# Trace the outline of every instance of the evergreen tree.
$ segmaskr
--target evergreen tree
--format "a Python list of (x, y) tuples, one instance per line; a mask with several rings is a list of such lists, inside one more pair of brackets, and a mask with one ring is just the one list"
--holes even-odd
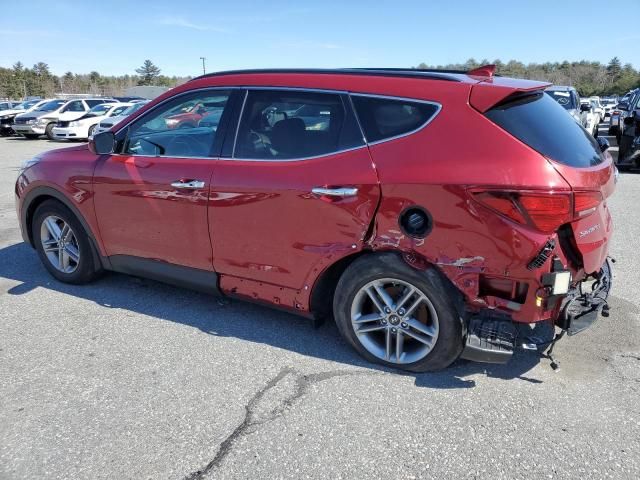
[(152, 85), (155, 79), (157, 79), (160, 75), (161, 70), (156, 66), (154, 65), (152, 61), (147, 59), (140, 68), (136, 69), (136, 73), (137, 73), (142, 77), (139, 82), (140, 85)]
[(621, 63), (618, 57), (613, 57), (609, 63), (607, 67), (607, 72), (612, 78), (614, 82), (620, 77), (622, 69)]

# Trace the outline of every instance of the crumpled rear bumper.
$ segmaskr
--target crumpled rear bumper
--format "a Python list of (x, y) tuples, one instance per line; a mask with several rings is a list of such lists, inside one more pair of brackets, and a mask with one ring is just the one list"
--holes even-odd
[(562, 302), (560, 310), (560, 315), (556, 321), (556, 325), (566, 331), (568, 335), (573, 335), (579, 333), (593, 325), (600, 315), (607, 316), (608, 312), (607, 300), (612, 286), (612, 263), (610, 259), (607, 259), (594, 279), (584, 281), (572, 288)]

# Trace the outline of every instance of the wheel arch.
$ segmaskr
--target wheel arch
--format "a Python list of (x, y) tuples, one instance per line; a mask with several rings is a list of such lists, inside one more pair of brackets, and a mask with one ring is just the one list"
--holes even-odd
[(312, 286), (309, 303), (309, 308), (316, 321), (320, 323), (333, 316), (333, 299), (338, 281), (350, 264), (358, 258), (374, 253), (369, 250), (361, 250), (341, 258), (336, 261), (323, 270)]
[(414, 262), (416, 254), (393, 249), (387, 250), (374, 250), (366, 249), (341, 258), (329, 266), (319, 275), (312, 288), (309, 303), (311, 312), (319, 323), (333, 316), (333, 301), (338, 281), (342, 275), (355, 260), (364, 257), (394, 257), (397, 261), (402, 262), (416, 271), (432, 270), (444, 288), (449, 292), (453, 305), (462, 319), (465, 314), (465, 296), (459, 289), (437, 266), (420, 256), (420, 261)]
[(46, 201), (51, 200), (59, 202), (71, 211), (81, 224), (88, 236), (93, 249), (95, 265), (101, 265), (105, 268), (109, 267), (107, 258), (100, 255), (96, 236), (92, 229), (80, 211), (66, 195), (52, 187), (44, 186), (40, 186), (35, 188), (27, 193), (22, 202), (22, 207), (20, 211), (20, 219), (23, 236), (24, 241), (29, 244), (32, 248), (35, 248), (32, 229), (33, 216), (37, 208)]

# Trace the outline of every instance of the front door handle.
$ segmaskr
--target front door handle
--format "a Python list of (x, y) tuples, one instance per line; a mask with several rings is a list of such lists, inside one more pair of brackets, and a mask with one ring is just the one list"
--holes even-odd
[(178, 180), (180, 181), (175, 181), (171, 183), (171, 187), (182, 189), (202, 189), (205, 185), (205, 181), (195, 180)]
[(338, 197), (342, 198), (356, 196), (358, 191), (358, 189), (354, 187), (347, 187), (331, 188), (317, 187), (312, 189), (312, 193), (319, 196), (325, 196)]

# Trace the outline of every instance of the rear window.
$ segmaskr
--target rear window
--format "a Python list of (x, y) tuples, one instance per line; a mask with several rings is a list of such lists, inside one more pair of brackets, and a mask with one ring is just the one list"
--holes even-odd
[(412, 132), (423, 126), (436, 115), (439, 109), (437, 104), (413, 101), (356, 95), (352, 95), (352, 99), (360, 122), (367, 140), (370, 143), (391, 138)]
[(602, 162), (602, 158), (598, 144), (592, 136), (580, 125), (550, 96), (542, 93), (518, 97), (495, 107), (485, 113), (488, 118), (508, 132), (532, 148), (549, 158), (560, 163), (574, 167), (587, 167), (596, 165)]
[(565, 109), (569, 110), (578, 108), (575, 97), (571, 93), (571, 91), (566, 91), (546, 90), (546, 94), (550, 96), (560, 105)]
[(88, 107), (92, 108), (96, 106), (107, 102), (107, 100), (97, 99), (93, 99), (89, 100), (85, 100), (85, 102), (90, 106)]

